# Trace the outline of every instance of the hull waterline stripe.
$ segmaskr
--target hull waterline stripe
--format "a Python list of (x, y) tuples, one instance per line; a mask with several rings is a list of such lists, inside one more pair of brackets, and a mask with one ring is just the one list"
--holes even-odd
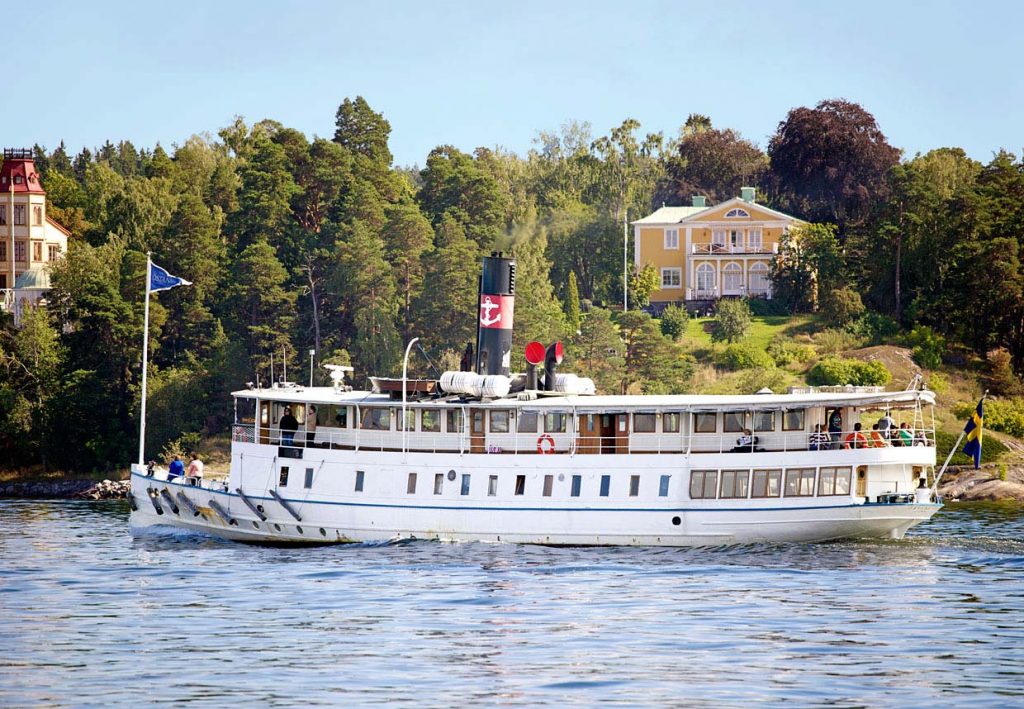
[[(849, 508), (877, 509), (881, 508), (890, 509), (902, 507), (922, 508), (927, 507), (942, 508), (940, 503), (907, 503), (824, 505), (783, 507), (678, 508), (674, 507), (654, 508), (563, 507), (509, 507), (487, 506), (419, 505), (406, 505), (382, 503), (364, 503), (307, 499), (282, 498), (283, 501), (299, 504), (311, 504), (354, 507), (415, 510), (478, 511), (544, 512), (634, 512), (657, 513), (710, 512), (781, 512), (803, 510), (829, 510)], [(238, 498), (238, 495), (229, 492), (202, 488), (203, 492)], [(276, 501), (274, 497), (265, 497), (246, 494), (248, 498), (257, 500)], [(168, 484), (194, 490), (198, 488), (170, 482)], [(149, 480), (148, 476), (132, 473), (133, 477)]]

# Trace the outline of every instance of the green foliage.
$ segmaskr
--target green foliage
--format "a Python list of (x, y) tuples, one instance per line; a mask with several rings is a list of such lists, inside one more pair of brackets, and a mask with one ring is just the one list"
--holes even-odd
[(993, 394), (1007, 396), (1017, 396), (1024, 392), (1024, 385), (1019, 377), (1012, 370), (1012, 356), (1006, 348), (998, 348), (989, 352), (986, 357), (989, 369), (989, 378), (990, 388)]
[(840, 328), (848, 326), (864, 314), (865, 308), (858, 293), (849, 287), (845, 287), (830, 291), (822, 296), (820, 311), (825, 322), (832, 327)]
[(769, 343), (766, 352), (776, 366), (782, 367), (790, 364), (807, 362), (815, 356), (812, 348), (795, 342), (783, 336), (776, 335)]
[(570, 332), (575, 333), (579, 332), (581, 321), (579, 293), (576, 276), (574, 271), (570, 271), (566, 290), (565, 305), (565, 312), (567, 320), (567, 324)]
[(678, 340), (686, 331), (690, 319), (688, 311), (683, 307), (671, 303), (661, 314), (660, 323), (660, 328), (662, 333), (673, 340)]
[(855, 321), (846, 326), (846, 330), (862, 338), (871, 344), (877, 345), (889, 343), (896, 339), (900, 331), (899, 324), (891, 317), (872, 311), (867, 311)]
[(834, 385), (883, 386), (891, 381), (891, 375), (887, 369), (882, 363), (877, 361), (865, 362), (859, 360), (843, 359), (829, 356), (819, 360), (809, 371), (807, 377), (808, 383), (815, 386)]
[[(1008, 449), (1005, 444), (992, 436), (987, 436), (983, 438), (982, 453), (982, 463), (989, 463), (997, 461), (1005, 455)], [(959, 438), (959, 433), (951, 433), (940, 430), (936, 432), (936, 455), (938, 460), (944, 461)], [(973, 458), (962, 453), (963, 444), (962, 440), (959, 446), (950, 460), (950, 465), (967, 466), (973, 466)]]
[(730, 370), (750, 369), (754, 368), (763, 369), (772, 369), (775, 365), (773, 358), (765, 351), (745, 343), (734, 343), (728, 345), (721, 352), (716, 355), (716, 364)]
[(908, 343), (912, 349), (913, 358), (918, 365), (926, 369), (936, 369), (941, 365), (942, 355), (946, 348), (945, 339), (928, 326), (918, 326), (911, 331), (907, 338)]
[(620, 393), (627, 393), (636, 384), (643, 393), (682, 393), (695, 368), (695, 362), (692, 357), (685, 355), (675, 343), (663, 335), (649, 314), (642, 311), (631, 311), (620, 315), (619, 320), (620, 332), (625, 345), (626, 366), (621, 384)]
[(813, 312), (822, 296), (844, 287), (846, 283), (845, 264), (835, 224), (808, 223), (795, 226), (783, 234), (778, 255), (773, 260), (771, 272), (774, 297), (785, 304), (790, 312)]
[(819, 353), (825, 355), (832, 355), (837, 354), (860, 347), (862, 343), (862, 339), (855, 334), (844, 330), (826, 329), (815, 334), (813, 338), (814, 344)]
[[(1003, 399), (989, 398), (984, 402), (984, 428), (1008, 434), (1017, 438), (1024, 438), (1024, 399), (1020, 398)], [(974, 414), (977, 401), (973, 402), (962, 402), (954, 405), (953, 410), (954, 416), (964, 421)]]
[(743, 338), (750, 329), (752, 317), (748, 303), (745, 299), (720, 299), (717, 304), (711, 335), (714, 342), (719, 342), (723, 341), (731, 343)]
[(634, 307), (643, 308), (650, 304), (650, 296), (661, 287), (658, 271), (650, 264), (645, 264), (641, 269), (632, 271), (629, 281), (629, 290), (630, 302)]
[(752, 314), (756, 317), (775, 316), (786, 316), (792, 314), (787, 302), (780, 298), (750, 298), (748, 301)]
[(581, 376), (587, 376), (593, 379), (599, 392), (606, 394), (619, 392), (625, 373), (625, 346), (612, 319), (609, 311), (594, 306), (582, 320), (578, 334), (573, 339), (572, 355), (574, 367)]

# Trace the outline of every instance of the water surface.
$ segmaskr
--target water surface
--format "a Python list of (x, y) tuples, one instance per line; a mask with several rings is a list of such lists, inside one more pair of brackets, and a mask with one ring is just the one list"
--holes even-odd
[(737, 705), (749, 702), (889, 706), (1024, 706), (1024, 508), (967, 503), (948, 507), (901, 542), (863, 542), (714, 549), (562, 548), (423, 542), (296, 549), (252, 547), (185, 534), (131, 538), (125, 503), (0, 501), (0, 706), (45, 705), (112, 706), (189, 702), (209, 706), (252, 703), (272, 706), (398, 704), (438, 706), (512, 704)]

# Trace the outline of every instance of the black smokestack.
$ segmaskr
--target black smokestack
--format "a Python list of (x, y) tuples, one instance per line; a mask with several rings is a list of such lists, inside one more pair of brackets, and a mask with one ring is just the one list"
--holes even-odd
[(501, 252), (494, 252), (491, 256), (483, 258), (483, 267), (480, 283), (480, 297), (478, 317), (477, 361), (476, 370), (478, 374), (491, 375), (509, 375), (513, 332), (515, 277), (516, 260), (502, 256)]
[(555, 377), (557, 366), (563, 361), (563, 347), (561, 342), (556, 342), (549, 346), (545, 354), (544, 363), (545, 370), (544, 383), (544, 391), (554, 391), (555, 387)]

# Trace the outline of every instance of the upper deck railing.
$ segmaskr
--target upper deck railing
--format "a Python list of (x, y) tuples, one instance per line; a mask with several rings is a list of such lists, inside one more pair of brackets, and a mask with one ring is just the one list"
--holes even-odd
[(633, 433), (617, 436), (589, 436), (578, 431), (549, 431), (490, 433), (409, 431), (404, 437), (401, 431), (362, 429), (339, 429), (320, 426), (313, 435), (301, 429), (292, 432), (273, 427), (260, 427), (258, 435), (253, 424), (235, 424), (232, 431), (232, 441), (296, 448), (385, 451), (406, 451), (435, 453), (546, 454), (654, 454), (757, 453), (873, 449), (916, 447), (935, 447), (934, 430), (929, 428), (899, 429), (888, 436), (870, 431), (844, 431), (831, 433), (797, 432), (755, 432), (749, 438), (740, 433)]

